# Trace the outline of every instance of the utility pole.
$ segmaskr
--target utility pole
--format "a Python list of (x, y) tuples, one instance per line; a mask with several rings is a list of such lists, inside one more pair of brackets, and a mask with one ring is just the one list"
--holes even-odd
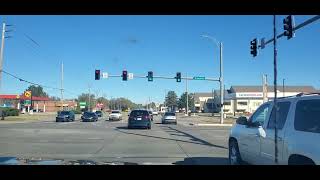
[(284, 87), (285, 81), (284, 83), (285, 79), (283, 77), (283, 97), (285, 97), (285, 85)]
[(0, 73), (0, 93), (2, 90), (2, 75), (3, 61), (3, 57), (4, 45), (5, 35), (6, 29), (5, 31), (6, 27), (6, 25), (7, 24), (3, 23), (2, 32), (2, 37), (1, 35), (2, 39), (1, 43), (0, 58), (0, 68), (1, 72)]
[(222, 56), (223, 46), (222, 42), (219, 43), (220, 47), (220, 93), (221, 107), (220, 114), (221, 112), (220, 123), (221, 124), (223, 124), (224, 118), (224, 113), (223, 109), (225, 108), (223, 107), (224, 101), (224, 91), (223, 84), (224, 86), (223, 73), (223, 58)]
[(89, 99), (88, 105), (88, 109), (91, 113), (91, 91), (90, 90), (91, 86), (92, 85), (88, 84), (89, 95), (88, 99)]
[[(186, 115), (188, 116), (189, 115), (188, 112), (189, 108), (188, 103), (188, 79), (186, 79)], [(187, 74), (186, 72), (186, 76), (187, 78)]]
[(213, 110), (214, 104), (214, 90), (212, 88), (212, 104), (211, 102), (212, 110), (212, 118), (214, 115), (214, 108)]
[(278, 164), (278, 147), (277, 140), (278, 142), (277, 121), (277, 109), (278, 111), (277, 104), (277, 47), (276, 28), (276, 15), (273, 15), (273, 24), (274, 36), (273, 34), (274, 42), (273, 40), (274, 48), (274, 106), (276, 113), (274, 113), (275, 125), (275, 132), (274, 136), (275, 146), (275, 164)]
[(63, 107), (63, 62), (61, 62), (61, 110), (62, 112), (64, 108)]

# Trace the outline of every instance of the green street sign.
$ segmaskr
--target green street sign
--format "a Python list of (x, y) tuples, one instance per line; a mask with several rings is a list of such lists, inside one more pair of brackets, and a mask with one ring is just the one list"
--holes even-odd
[(86, 102), (80, 102), (79, 105), (82, 106), (86, 106)]
[(31, 104), (31, 100), (25, 100), (24, 103), (26, 105)]
[(197, 76), (192, 78), (195, 80), (205, 80), (205, 77), (201, 77)]

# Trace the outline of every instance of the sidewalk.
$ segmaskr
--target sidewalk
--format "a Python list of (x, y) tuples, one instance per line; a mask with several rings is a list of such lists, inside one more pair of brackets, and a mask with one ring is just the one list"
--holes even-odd
[(191, 116), (184, 116), (184, 114), (179, 114), (177, 115), (178, 121), (178, 123), (183, 125), (190, 126), (232, 126), (235, 122), (236, 120), (237, 119), (228, 117), (224, 119), (224, 123), (222, 124), (220, 124), (220, 117), (218, 116), (213, 116), (215, 117), (209, 116), (193, 115), (191, 113)]

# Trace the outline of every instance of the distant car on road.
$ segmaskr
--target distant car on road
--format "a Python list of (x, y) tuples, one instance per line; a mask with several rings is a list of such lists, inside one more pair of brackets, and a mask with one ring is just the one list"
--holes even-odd
[(71, 111), (61, 111), (57, 114), (56, 121), (57, 122), (65, 122), (74, 121), (75, 119), (75, 114)]
[(98, 117), (96, 113), (92, 112), (84, 112), (82, 116), (81, 117), (82, 121), (85, 122), (91, 122), (98, 121)]
[(167, 112), (163, 115), (162, 120), (162, 124), (171, 123), (177, 124), (177, 120), (176, 115), (174, 112)]
[(134, 128), (137, 127), (143, 127), (149, 129), (151, 129), (151, 118), (150, 113), (146, 110), (132, 110), (130, 114), (128, 120), (128, 129)]
[[(279, 98), (277, 101), (277, 112), (275, 109), (273, 101), (266, 102), (259, 107), (248, 119), (243, 116), (238, 118), (235, 125), (231, 129), (229, 140), (229, 160), (230, 164), (235, 165), (242, 164), (243, 162), (251, 164), (268, 165), (276, 164), (283, 165), (320, 165), (320, 146), (318, 142), (320, 142), (320, 95), (304, 94), (300, 94), (295, 96), (283, 98)], [(278, 161), (278, 163), (275, 163), (275, 127), (277, 127)], [(276, 122), (274, 117), (276, 113)]]
[(110, 114), (109, 115), (109, 120), (122, 120), (122, 115), (120, 111), (118, 110), (114, 110), (110, 112), (112, 113)]
[(94, 112), (96, 113), (98, 117), (102, 117), (103, 115), (102, 111), (98, 111)]

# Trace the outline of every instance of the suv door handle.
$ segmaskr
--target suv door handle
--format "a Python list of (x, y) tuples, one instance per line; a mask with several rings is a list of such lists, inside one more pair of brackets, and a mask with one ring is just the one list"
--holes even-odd
[(255, 134), (248, 134), (255, 137), (259, 137), (260, 135), (257, 133), (253, 133)]

